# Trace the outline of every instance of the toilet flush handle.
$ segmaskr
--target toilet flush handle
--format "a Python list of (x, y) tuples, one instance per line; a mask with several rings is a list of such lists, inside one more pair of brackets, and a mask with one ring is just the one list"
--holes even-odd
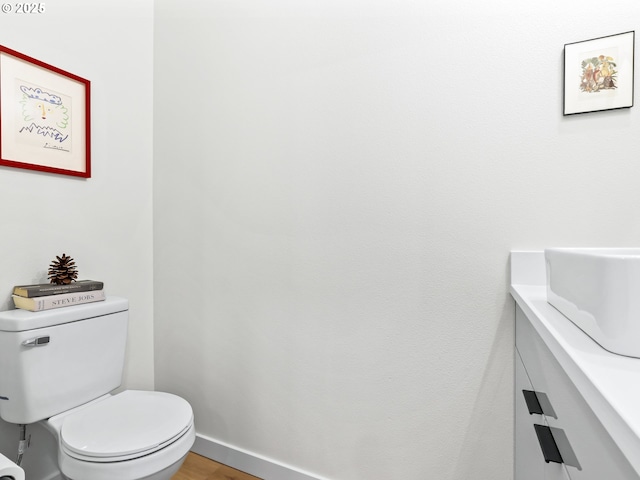
[(39, 336), (41, 337), (36, 337), (22, 342), (22, 345), (28, 347), (35, 347), (48, 345), (50, 341), (50, 337), (48, 336)]

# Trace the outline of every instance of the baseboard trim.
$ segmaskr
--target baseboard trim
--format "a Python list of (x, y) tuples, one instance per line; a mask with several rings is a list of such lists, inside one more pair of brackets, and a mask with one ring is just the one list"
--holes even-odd
[(321, 477), (312, 475), (292, 467), (262, 456), (224, 443), (201, 434), (197, 434), (195, 442), (191, 450), (198, 454), (258, 477), (264, 480), (328, 480)]

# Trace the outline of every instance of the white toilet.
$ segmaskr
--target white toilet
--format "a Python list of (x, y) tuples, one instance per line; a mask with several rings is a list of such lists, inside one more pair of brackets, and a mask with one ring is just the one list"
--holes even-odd
[(18, 310), (0, 311), (0, 417), (7, 422), (18, 424), (42, 423), (57, 438), (59, 467), (65, 477), (72, 480), (168, 480), (179, 469), (195, 439), (192, 408), (186, 400), (168, 393), (127, 390), (114, 395), (108, 393), (120, 386), (124, 364), (128, 317), (128, 300), (110, 297), (104, 301), (37, 312)]

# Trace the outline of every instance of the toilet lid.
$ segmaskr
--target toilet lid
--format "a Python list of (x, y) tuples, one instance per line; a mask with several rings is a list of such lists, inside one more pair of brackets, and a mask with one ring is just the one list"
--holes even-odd
[(193, 416), (191, 407), (188, 402), (178, 396), (161, 392), (125, 391), (111, 397), (78, 410), (65, 418), (61, 428), (61, 442), (66, 451), (73, 456), (95, 458), (95, 461), (106, 461), (115, 457), (130, 457), (150, 453), (161, 448), (183, 434), (192, 424)]

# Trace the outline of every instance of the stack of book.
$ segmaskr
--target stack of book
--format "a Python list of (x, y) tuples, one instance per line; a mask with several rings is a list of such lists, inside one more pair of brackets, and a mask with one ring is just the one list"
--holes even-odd
[(90, 280), (83, 280), (64, 285), (59, 285), (47, 283), (43, 284), (16, 286), (14, 288), (12, 297), (16, 308), (32, 311), (39, 311), (105, 300), (104, 286), (103, 282)]

